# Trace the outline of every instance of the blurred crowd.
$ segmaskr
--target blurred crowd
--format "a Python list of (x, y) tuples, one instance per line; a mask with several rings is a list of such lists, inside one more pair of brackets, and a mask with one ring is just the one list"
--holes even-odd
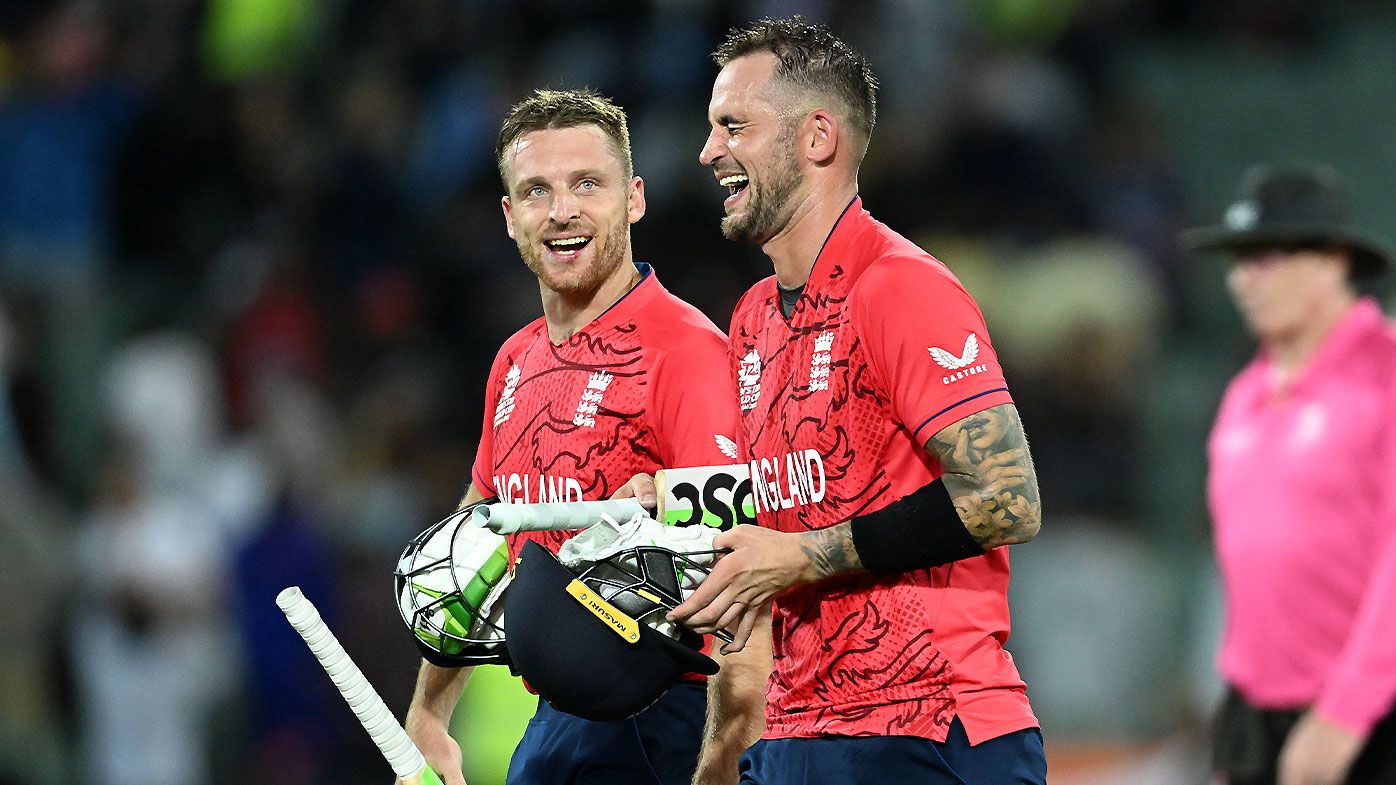
[[(506, 108), (536, 86), (594, 87), (629, 110), (637, 173), (646, 178), (649, 213), (633, 230), (637, 257), (652, 261), (667, 286), (725, 326), (737, 296), (769, 267), (758, 251), (720, 238), (721, 191), (696, 162), (714, 67), (706, 55), (730, 25), (795, 11), (826, 22), (869, 54), (883, 87), (862, 193), (873, 212), (948, 263), (983, 306), (1034, 447), (1047, 513), (1042, 539), (1017, 556), (1020, 654), (1049, 738), (1159, 739), (1205, 709), (1170, 681), (1208, 666), (1205, 654), (1184, 664), (1195, 607), (1157, 601), (1205, 579), (1200, 440), (1226, 374), (1245, 357), (1246, 342), (1174, 244), (1178, 227), (1221, 203), (1201, 203), (1181, 161), (1204, 140), (1174, 138), (1168, 104), (1138, 89), (1140, 52), (1255, 53), (1282, 63), (1319, 56), (1370, 3), (1168, 0), (806, 0), (5, 0), (0, 6), (0, 559), (0, 785), (82, 779), (108, 784), (381, 782), (387, 771), (271, 601), (281, 587), (300, 584), (395, 710), (404, 709), (417, 662), (388, 590), (391, 565), (408, 538), (453, 507), (467, 485), (489, 359), (503, 339), (540, 312), (535, 284), (503, 230), (493, 141)], [(1229, 185), (1249, 160), (1242, 149), (1215, 180)], [(1084, 658), (1099, 665), (1089, 685), (1068, 672)]]

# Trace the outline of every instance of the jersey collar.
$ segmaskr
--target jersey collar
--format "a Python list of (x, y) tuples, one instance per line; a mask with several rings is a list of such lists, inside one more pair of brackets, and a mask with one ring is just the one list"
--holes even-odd
[(651, 265), (644, 262), (633, 263), (641, 276), (640, 281), (588, 324), (581, 328), (578, 333), (594, 333), (631, 320), (636, 314), (664, 292)]
[[(853, 273), (853, 267), (865, 262), (872, 254), (866, 243), (860, 242), (865, 230), (874, 223), (870, 214), (863, 208), (860, 196), (855, 196), (840, 214), (812, 264), (809, 277), (803, 288), (803, 294), (788, 321), (797, 321), (806, 309), (806, 303), (826, 288), (831, 280)], [(780, 313), (778, 283), (773, 283), (771, 295), (774, 306)]]

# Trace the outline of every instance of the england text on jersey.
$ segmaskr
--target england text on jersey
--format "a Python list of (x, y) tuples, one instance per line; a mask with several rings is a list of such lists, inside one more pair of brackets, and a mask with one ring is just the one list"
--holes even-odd
[(573, 477), (564, 477), (511, 473), (503, 475), (495, 475), (492, 479), (500, 501), (511, 503), (525, 504), (584, 501), (581, 483)]
[(825, 498), (827, 481), (822, 458), (816, 449), (787, 452), (782, 456), (752, 460), (750, 464), (753, 496), (757, 510), (761, 512), (768, 512), (821, 502)]

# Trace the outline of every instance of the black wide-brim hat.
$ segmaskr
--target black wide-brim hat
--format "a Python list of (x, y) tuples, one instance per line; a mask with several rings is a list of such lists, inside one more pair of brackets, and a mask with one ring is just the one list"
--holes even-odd
[(559, 710), (588, 720), (609, 721), (631, 717), (653, 704), (686, 673), (715, 674), (719, 665), (693, 648), (634, 619), (598, 596), (594, 589), (579, 582), (568, 592), (577, 577), (536, 541), (525, 543), (516, 571), (505, 597), (505, 618), (510, 620), (506, 642), (514, 669), (538, 694)]
[(1235, 252), (1251, 248), (1299, 246), (1336, 246), (1348, 249), (1352, 256), (1352, 277), (1365, 277), (1384, 273), (1393, 266), (1393, 254), (1383, 241), (1355, 227), (1352, 222), (1345, 185), (1334, 169), (1318, 166), (1276, 166), (1262, 165), (1250, 169), (1243, 180), (1240, 199), (1229, 206), (1220, 224), (1184, 231), (1182, 245), (1189, 251), (1219, 250)]

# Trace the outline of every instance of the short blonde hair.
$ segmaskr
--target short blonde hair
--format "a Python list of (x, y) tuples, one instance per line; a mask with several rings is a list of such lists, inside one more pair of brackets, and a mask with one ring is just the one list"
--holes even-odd
[(624, 110), (610, 99), (585, 88), (576, 90), (558, 90), (540, 89), (511, 108), (501, 127), (496, 150), (498, 167), (506, 190), (509, 186), (506, 171), (507, 150), (521, 137), (531, 131), (569, 128), (591, 125), (598, 127), (606, 135), (627, 178), (634, 175), (627, 121)]

